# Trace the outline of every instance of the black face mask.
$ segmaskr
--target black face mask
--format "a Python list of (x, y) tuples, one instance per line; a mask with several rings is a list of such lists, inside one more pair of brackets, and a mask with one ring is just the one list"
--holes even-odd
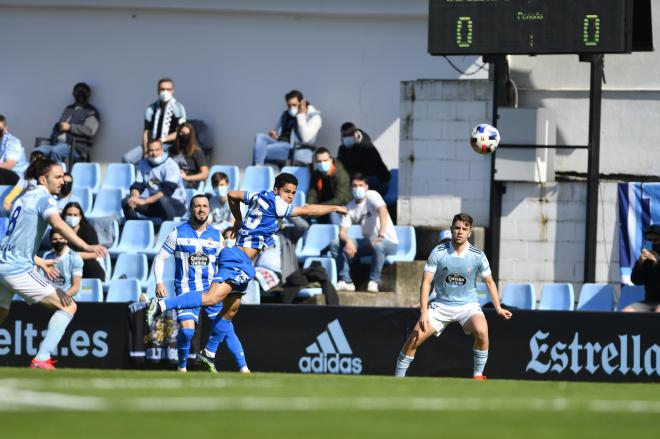
[(52, 248), (57, 252), (61, 252), (67, 244), (66, 242), (60, 241), (53, 241), (55, 242), (51, 242)]
[(86, 91), (80, 90), (76, 91), (74, 91), (73, 95), (76, 102), (76, 103), (83, 104), (87, 103), (88, 99), (89, 99), (89, 95)]
[(179, 135), (178, 137), (180, 145), (183, 146), (187, 146), (190, 142), (190, 136), (188, 135)]
[(64, 182), (62, 186), (61, 185), (60, 195), (59, 193), (60, 198), (66, 197), (67, 196), (71, 193), (72, 189), (72, 182)]

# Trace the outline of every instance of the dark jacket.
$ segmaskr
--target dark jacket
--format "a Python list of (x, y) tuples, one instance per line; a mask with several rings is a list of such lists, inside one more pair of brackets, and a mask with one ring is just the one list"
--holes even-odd
[(340, 205), (343, 206), (352, 200), (349, 175), (339, 161), (334, 160), (335, 171), (325, 174), (315, 170), (312, 173), (310, 186), (306, 200), (308, 204)]
[(71, 130), (65, 133), (66, 137), (66, 143), (72, 145), (74, 138), (76, 141), (76, 146), (81, 150), (85, 152), (89, 152), (99, 127), (99, 115), (97, 109), (93, 106), (89, 104), (80, 105), (74, 104), (66, 107), (62, 114), (58, 123), (55, 125), (51, 134), (51, 143), (54, 144), (60, 143), (58, 138), (62, 133), (59, 129), (59, 122), (66, 122), (71, 123)]
[(361, 142), (356, 144), (349, 148), (342, 144), (339, 148), (337, 158), (343, 165), (349, 176), (359, 172), (367, 176), (374, 176), (383, 182), (389, 182), (391, 176), (389, 170), (383, 161), (378, 151), (370, 139), (369, 135), (359, 130), (363, 137)]
[(659, 262), (654, 262), (648, 259), (642, 262), (639, 259), (634, 266), (631, 275), (632, 282), (636, 285), (644, 285), (645, 289), (645, 302), (649, 302), (660, 303), (660, 261), (660, 257), (656, 253), (656, 258), (659, 258)]

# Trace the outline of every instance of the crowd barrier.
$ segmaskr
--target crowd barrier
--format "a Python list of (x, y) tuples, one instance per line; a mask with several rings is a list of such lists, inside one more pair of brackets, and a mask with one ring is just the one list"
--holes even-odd
[[(491, 347), (485, 374), (492, 378), (511, 379), (642, 382), (660, 382), (660, 315), (594, 312), (516, 311), (510, 321), (500, 320), (492, 310), (484, 310), (490, 326)], [(418, 310), (406, 308), (378, 308), (289, 305), (244, 305), (235, 320), (235, 328), (244, 346), (248, 364), (253, 371), (391, 375), (402, 344), (418, 319)], [(173, 325), (162, 322), (156, 331), (145, 331), (141, 311), (131, 314), (126, 304), (80, 303), (78, 312), (64, 336), (56, 355), (59, 367), (112, 368), (176, 368), (169, 361), (153, 362), (149, 358), (175, 357)], [(409, 372), (410, 376), (470, 377), (472, 368), (472, 338), (464, 334), (459, 326), (453, 324), (438, 338), (432, 338), (420, 348)], [(13, 302), (10, 315), (0, 328), (0, 365), (26, 366), (35, 353), (51, 313), (44, 308)], [(221, 370), (235, 370), (232, 360), (222, 347), (217, 360)]]

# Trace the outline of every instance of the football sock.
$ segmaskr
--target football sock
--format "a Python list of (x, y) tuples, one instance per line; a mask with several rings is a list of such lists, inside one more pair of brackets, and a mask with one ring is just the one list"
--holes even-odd
[(180, 328), (177, 335), (177, 345), (178, 363), (178, 367), (182, 369), (186, 368), (187, 364), (187, 361), (190, 349), (191, 341), (195, 331), (193, 328)]
[(395, 371), (395, 377), (405, 377), (408, 369), (414, 358), (413, 356), (407, 356), (402, 351), (399, 355)]
[(474, 371), (473, 375), (478, 376), (482, 375), (488, 358), (488, 350), (483, 350), (473, 349), (474, 361)]
[(223, 319), (219, 314), (214, 320), (211, 333), (205, 347), (205, 352), (209, 357), (214, 358), (219, 346), (224, 340), (226, 336), (229, 329), (230, 325), (232, 325), (231, 321)]
[(49, 321), (46, 334), (39, 347), (36, 357), (35, 357), (37, 361), (43, 361), (48, 360), (51, 356), (51, 352), (54, 352), (68, 325), (74, 316), (65, 310), (58, 310), (53, 315)]
[(165, 310), (176, 309), (184, 309), (197, 308), (202, 306), (202, 292), (194, 292), (192, 291), (172, 298), (163, 299), (160, 303), (165, 305)]
[(235, 332), (233, 324), (230, 320), (229, 323), (225, 340), (228, 349), (232, 355), (239, 369), (241, 369), (247, 366), (243, 348), (241, 343), (238, 337)]

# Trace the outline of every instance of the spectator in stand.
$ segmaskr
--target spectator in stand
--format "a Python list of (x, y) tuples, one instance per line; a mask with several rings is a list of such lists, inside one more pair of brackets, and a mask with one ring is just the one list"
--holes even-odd
[(351, 122), (345, 122), (341, 127), (341, 144), (339, 148), (337, 157), (350, 175), (360, 173), (366, 176), (370, 189), (377, 191), (382, 197), (387, 193), (391, 176), (390, 172), (384, 163), (378, 151), (372, 142), (368, 134), (358, 128)]
[(643, 285), (645, 289), (645, 297), (644, 301), (632, 303), (623, 309), (624, 312), (660, 312), (660, 225), (653, 225), (644, 230), (644, 236), (647, 241), (646, 248), (642, 249), (641, 254), (632, 271), (631, 276), (632, 282), (636, 285)]
[(267, 159), (284, 162), (288, 159), (293, 145), (299, 143), (313, 145), (322, 125), (321, 113), (305, 99), (300, 91), (292, 90), (284, 96), (288, 108), (281, 114), (276, 127), (267, 134), (257, 134), (255, 141), (253, 159), (254, 165), (263, 165)]
[(127, 219), (150, 218), (158, 218), (162, 220), (172, 220), (185, 214), (186, 210), (185, 206), (186, 196), (179, 166), (168, 155), (163, 149), (163, 145), (160, 140), (155, 139), (150, 141), (148, 145), (148, 158), (143, 159), (138, 163), (136, 171), (136, 179), (130, 189), (130, 193), (122, 202), (124, 213)]
[(183, 104), (175, 100), (173, 96), (174, 90), (173, 80), (169, 78), (161, 78), (158, 83), (158, 93), (159, 99), (146, 108), (142, 145), (134, 148), (127, 152), (123, 157), (124, 162), (136, 164), (141, 160), (147, 157), (147, 149), (148, 145), (151, 140), (159, 140), (163, 145), (165, 151), (167, 151), (176, 139), (179, 126), (186, 122), (186, 112)]
[(44, 154), (38, 151), (33, 151), (30, 155), (29, 164), (22, 177), (18, 181), (12, 189), (5, 197), (3, 201), (3, 207), (8, 213), (11, 209), (14, 201), (26, 191), (31, 189), (37, 186), (37, 182), (35, 173), (36, 169), (36, 165), (35, 163), (45, 158)]
[(210, 197), (210, 207), (211, 211), (209, 217), (209, 224), (223, 232), (233, 226), (235, 221), (230, 209), (228, 201), (228, 194), (230, 182), (228, 176), (222, 172), (217, 172), (212, 175), (211, 180), (213, 191), (213, 196)]
[(61, 212), (68, 203), (73, 202), (81, 203), (81, 199), (72, 193), (73, 178), (70, 173), (64, 173), (63, 184), (60, 190), (58, 197), (57, 204), (58, 202), (58, 208)]
[(184, 182), (185, 188), (191, 188), (196, 189), (200, 183), (206, 180), (209, 173), (209, 169), (203, 152), (197, 142), (194, 128), (191, 124), (186, 122), (179, 127), (177, 137), (175, 143), (169, 150), (169, 155), (178, 165), (181, 171), (181, 176)]
[[(321, 147), (315, 151), (315, 167), (311, 177), (311, 181), (306, 200), (307, 204), (338, 205), (345, 205), (351, 201), (350, 178), (348, 174), (340, 162), (336, 161), (331, 155), (328, 149)], [(328, 215), (318, 218), (319, 223), (328, 223), (338, 225), (341, 223), (342, 216), (335, 212), (333, 212)]]
[[(389, 215), (385, 202), (378, 192), (369, 189), (366, 176), (356, 173), (351, 180), (353, 200), (346, 206), (348, 213), (343, 217), (340, 228), (339, 239), (330, 244), (330, 252), (337, 262), (338, 278), (337, 289), (341, 291), (356, 291), (350, 275), (349, 261), (355, 257), (366, 256), (372, 256), (367, 291), (372, 292), (379, 292), (378, 284), (383, 266), (387, 255), (395, 254), (398, 248), (398, 238), (392, 220)], [(348, 228), (354, 224), (361, 224), (363, 238), (356, 242), (348, 237)]]
[(97, 109), (88, 102), (91, 96), (91, 89), (88, 84), (81, 82), (75, 85), (73, 89), (73, 95), (75, 103), (66, 107), (59, 120), (53, 128), (50, 138), (51, 145), (40, 146), (36, 149), (55, 161), (63, 162), (68, 159), (71, 147), (71, 155), (74, 162), (87, 160), (96, 134), (99, 128), (100, 121)]
[[(66, 222), (83, 241), (90, 245), (96, 245), (99, 243), (98, 236), (95, 230), (85, 218), (83, 210), (79, 203), (75, 202), (70, 202), (64, 208), (61, 214), (62, 219)], [(102, 260), (99, 260), (96, 253), (81, 251), (74, 246), (73, 249), (83, 259), (83, 278), (93, 278), (105, 281), (105, 272), (101, 265)]]
[(57, 260), (54, 266), (57, 270), (59, 274), (55, 279), (51, 280), (54, 286), (58, 287), (69, 296), (72, 297), (78, 293), (80, 289), (84, 263), (80, 255), (68, 247), (68, 243), (64, 237), (52, 228), (49, 234), (52, 250), (46, 252), (43, 257), (44, 260)]
[(439, 234), (439, 244), (444, 244), (449, 243), (452, 239), (452, 234), (450, 229), (443, 229)]
[(20, 140), (8, 132), (6, 116), (0, 115), (0, 185), (15, 185), (26, 170), (28, 163), (26, 159), (25, 152)]

